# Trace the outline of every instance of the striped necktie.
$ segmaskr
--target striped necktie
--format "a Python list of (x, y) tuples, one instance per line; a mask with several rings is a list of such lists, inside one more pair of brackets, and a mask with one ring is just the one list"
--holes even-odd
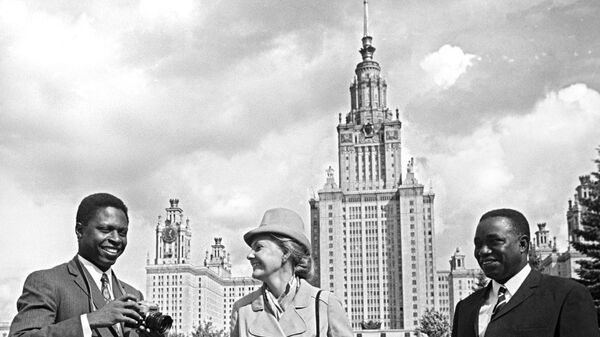
[[(101, 284), (102, 288), (101, 291), (106, 302), (108, 302), (112, 300), (112, 296), (110, 291), (109, 288), (110, 285), (107, 273), (103, 273), (101, 277)], [(119, 325), (118, 323), (113, 326), (115, 329), (118, 336), (123, 336), (123, 335), (120, 324)]]
[(102, 288), (101, 291), (103, 295), (104, 298), (107, 302), (112, 300), (112, 297), (109, 288), (109, 282), (108, 277), (106, 273), (103, 273), (101, 277), (101, 284)]
[(507, 303), (506, 292), (507, 291), (506, 287), (502, 286), (501, 286), (498, 291), (498, 299), (492, 313), (492, 317)]

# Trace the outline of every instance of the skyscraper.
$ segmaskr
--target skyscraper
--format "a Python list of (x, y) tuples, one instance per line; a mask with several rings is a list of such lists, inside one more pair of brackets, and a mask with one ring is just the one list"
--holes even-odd
[(343, 119), (341, 112), (338, 127), (338, 174), (336, 182), (335, 171), (331, 166), (327, 171), (326, 183), (316, 198), (310, 199), (312, 244), (318, 278), (315, 282), (323, 288), (331, 290), (342, 299), (354, 329), (359, 329), (364, 322), (380, 322), (383, 329), (414, 329), (418, 324), (418, 319), (425, 309), (435, 306), (437, 278), (434, 261), (435, 253), (434, 230), (434, 194), (417, 181), (414, 172), (414, 162), (412, 158), (407, 162), (406, 177), (402, 177), (401, 144), (401, 122), (397, 111), (393, 113), (387, 106), (387, 84), (381, 73), (381, 67), (373, 58), (375, 49), (368, 31), (368, 3), (364, 0), (364, 34), (360, 51), (363, 60), (356, 65), (355, 76), (350, 87), (350, 110)]

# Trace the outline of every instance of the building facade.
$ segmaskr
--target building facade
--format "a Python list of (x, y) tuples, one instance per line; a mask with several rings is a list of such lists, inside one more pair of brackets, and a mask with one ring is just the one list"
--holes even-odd
[(539, 230), (535, 232), (536, 237), (533, 247), (536, 255), (539, 260), (539, 270), (543, 273), (556, 276), (570, 278), (579, 278), (577, 271), (579, 267), (578, 261), (587, 259), (587, 257), (572, 247), (572, 243), (581, 240), (578, 236), (574, 235), (573, 231), (577, 229), (582, 229), (581, 221), (582, 213), (586, 212), (585, 206), (581, 204), (581, 200), (592, 197), (592, 192), (595, 183), (589, 175), (579, 176), (579, 184), (575, 189), (575, 193), (573, 199), (568, 201), (568, 206), (566, 214), (568, 237), (568, 247), (566, 251), (562, 252), (558, 252), (556, 245), (556, 237), (553, 244), (547, 239), (549, 231), (545, 228), (545, 224), (538, 224)]
[(402, 175), (401, 138), (401, 120), (387, 107), (387, 84), (381, 73), (380, 65), (372, 59), (375, 49), (367, 30), (367, 10), (365, 1), (365, 26), (360, 53), (363, 60), (356, 66), (355, 75), (350, 87), (350, 110), (343, 119), (340, 113), (338, 128), (338, 171), (336, 180), (334, 168), (328, 168), (325, 186), (310, 201), (311, 236), (318, 278), (315, 283), (324, 289), (331, 290), (342, 300), (354, 329), (360, 329), (362, 323), (370, 321), (381, 322), (381, 329), (397, 329), (414, 330), (418, 325), (418, 319), (426, 308), (435, 306), (437, 283), (434, 259), (435, 254), (434, 229), (434, 194), (416, 180), (413, 159), (408, 160), (406, 177)]
[(221, 238), (216, 237), (210, 251), (206, 251), (206, 256), (202, 265), (194, 265), (190, 259), (192, 230), (189, 219), (184, 220), (183, 211), (179, 206), (179, 199), (170, 199), (170, 207), (166, 208), (166, 216), (164, 220), (159, 216), (156, 228), (155, 245), (155, 255), (153, 259), (148, 259), (146, 269), (146, 290), (147, 300), (157, 304), (163, 313), (170, 315), (174, 319), (173, 332), (188, 334), (201, 324), (211, 321), (217, 329), (229, 331), (231, 311), (235, 301), (261, 286), (259, 281), (246, 277), (232, 277), (230, 257), (226, 251)]
[[(450, 259), (450, 271), (448, 275), (448, 306), (447, 308), (449, 313), (448, 318), (452, 319), (454, 315), (454, 311), (459, 301), (467, 297), (472, 293), (479, 288), (478, 284), (482, 278), (485, 279), (485, 276), (480, 268), (467, 268), (465, 264), (465, 254), (461, 252), (458, 247)], [(441, 312), (446, 312), (446, 309)]]

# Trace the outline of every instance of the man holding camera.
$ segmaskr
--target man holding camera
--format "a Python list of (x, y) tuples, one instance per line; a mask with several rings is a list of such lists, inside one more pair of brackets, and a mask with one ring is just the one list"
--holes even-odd
[(9, 337), (31, 337), (35, 336), (60, 337), (116, 337), (163, 336), (155, 331), (150, 332), (141, 324), (143, 320), (138, 303), (143, 297), (140, 291), (121, 281), (117, 278), (111, 267), (123, 252), (127, 244), (128, 219), (127, 208), (119, 198), (107, 193), (97, 193), (86, 197), (81, 202), (77, 210), (75, 231), (78, 243), (78, 254), (70, 261), (47, 270), (35, 271), (28, 276), (23, 287), (23, 292), (17, 302), (18, 313), (11, 324)]

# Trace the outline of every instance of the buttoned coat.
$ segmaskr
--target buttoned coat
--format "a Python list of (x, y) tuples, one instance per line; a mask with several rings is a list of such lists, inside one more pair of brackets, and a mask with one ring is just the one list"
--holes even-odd
[[(286, 308), (279, 321), (265, 308), (263, 289), (259, 289), (247, 295), (235, 303), (232, 312), (231, 337), (247, 337), (254, 336), (277, 337), (288, 336), (309, 337), (316, 336), (315, 298), (319, 289), (312, 286), (301, 278), (299, 288), (290, 305)], [(320, 328), (320, 337), (352, 337), (352, 330), (345, 311), (340, 301), (327, 291), (323, 291), (320, 296), (319, 312)]]
[[(80, 272), (75, 259), (50, 269), (37, 271), (30, 274), (25, 281), (22, 294), (17, 302), (18, 312), (12, 322), (9, 337), (83, 337), (82, 325), (80, 315), (90, 312), (90, 297), (95, 308), (100, 308), (106, 303), (100, 291), (89, 275), (87, 277), (91, 292), (90, 296), (83, 276)], [(134, 295), (137, 299), (142, 300), (141, 292), (127, 284), (113, 278), (113, 292), (116, 299), (125, 293)], [(115, 337), (114, 329), (104, 328), (92, 329), (92, 335), (100, 337)], [(121, 326), (125, 337), (138, 337), (134, 330)], [(88, 273), (83, 267), (84, 273)]]
[[(518, 290), (502, 308), (491, 318), (484, 337), (600, 337), (597, 320), (597, 316), (590, 293), (584, 286), (572, 280), (542, 274), (536, 270), (532, 270)], [(486, 300), (491, 289), (491, 283), (486, 288), (480, 289), (458, 303), (455, 310), (452, 337), (477, 337), (479, 310)]]

